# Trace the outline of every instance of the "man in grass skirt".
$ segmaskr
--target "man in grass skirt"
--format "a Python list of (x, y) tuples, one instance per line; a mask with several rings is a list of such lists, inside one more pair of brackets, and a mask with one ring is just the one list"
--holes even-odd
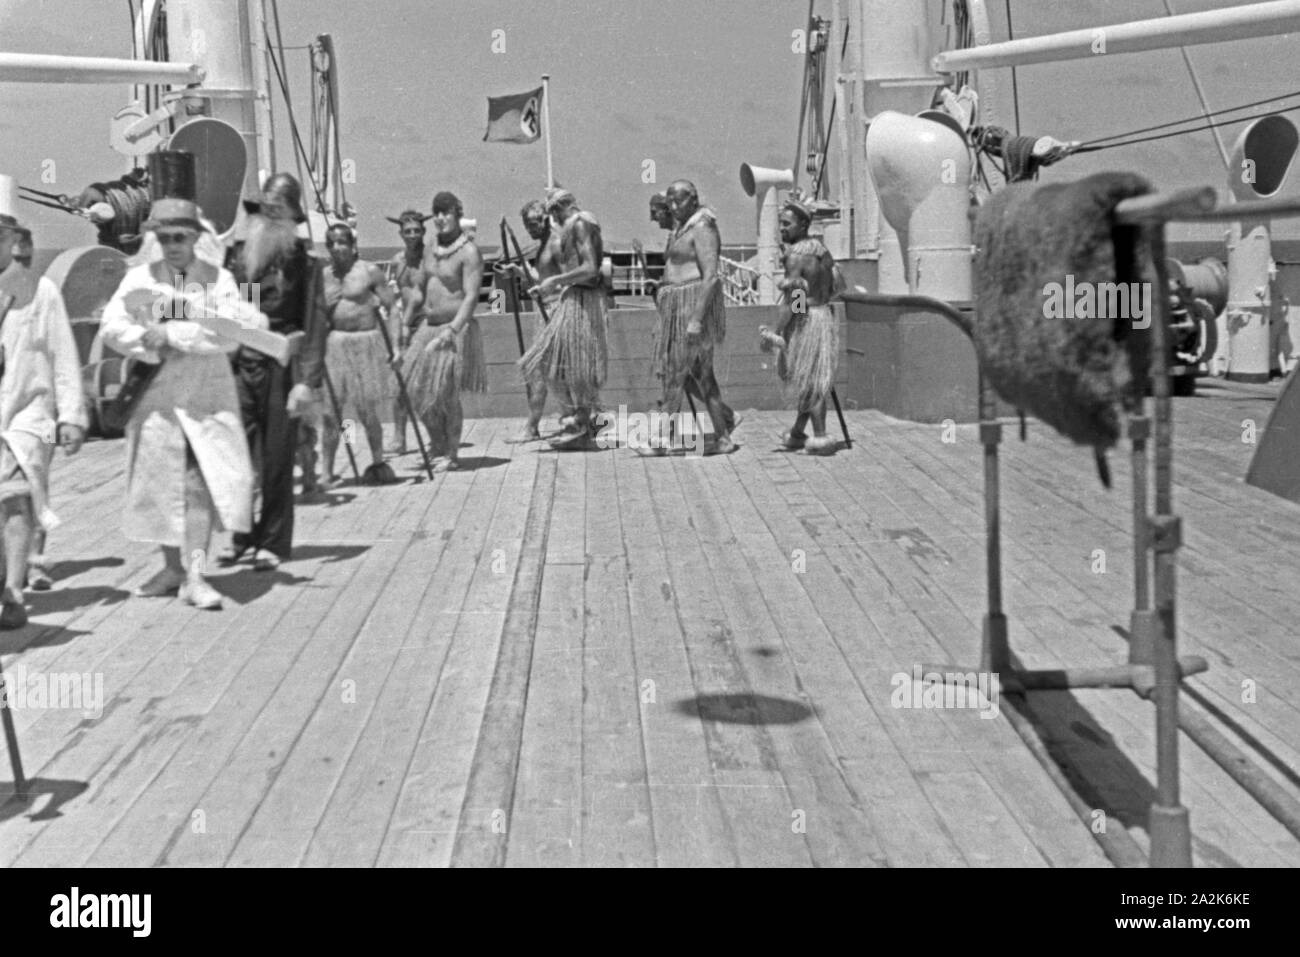
[(422, 319), (400, 363), (405, 366), (408, 390), (416, 413), (430, 435), (430, 454), (435, 460), (434, 471), (458, 470), (458, 457), (463, 427), (463, 413), (460, 392), (486, 392), (486, 365), (481, 331), (474, 315), (482, 283), (483, 261), (477, 246), (461, 228), (463, 209), (460, 200), (449, 191), (436, 194), (432, 209), (437, 243), (426, 251), (423, 267), (424, 285), (411, 296), (410, 309)]
[(527, 382), (543, 378), (562, 396), (566, 390), (573, 404), (573, 415), (563, 434), (551, 442), (556, 449), (590, 450), (596, 447), (595, 436), (598, 430), (599, 389), (605, 380), (608, 360), (606, 300), (600, 269), (604, 252), (600, 226), (592, 215), (580, 208), (572, 193), (566, 190), (549, 191), (546, 209), (560, 229), (561, 273), (544, 278), (529, 294), (545, 298), (559, 291), (559, 298), (551, 312), (550, 320), (518, 363)]
[[(736, 448), (730, 434), (739, 421), (731, 408), (723, 401), (713, 366), (714, 351), (725, 338), (725, 302), (719, 270), (721, 240), (713, 211), (701, 206), (695, 185), (680, 179), (668, 189), (668, 199), (676, 225), (665, 253), (665, 272), (655, 295), (660, 319), (655, 341), (655, 367), (663, 386), (662, 408), (672, 422), (680, 422), (687, 395), (695, 397), (707, 408), (714, 430), (703, 450), (705, 454), (729, 453)], [(662, 452), (667, 437), (658, 435), (652, 439)]]
[[(807, 236), (813, 213), (795, 199), (787, 202), (780, 215), (780, 229), (785, 248), (784, 258), (785, 278), (778, 284), (786, 310), (776, 330), (760, 327), (760, 349), (778, 354), (777, 370), (798, 413), (793, 428), (781, 436), (782, 445), (791, 450), (803, 449), (810, 455), (832, 455), (839, 442), (826, 434), (827, 405), (835, 379), (839, 354), (839, 325), (829, 302), (844, 290), (844, 281), (829, 251), (819, 240)], [(810, 419), (814, 432), (810, 438), (804, 430)]]

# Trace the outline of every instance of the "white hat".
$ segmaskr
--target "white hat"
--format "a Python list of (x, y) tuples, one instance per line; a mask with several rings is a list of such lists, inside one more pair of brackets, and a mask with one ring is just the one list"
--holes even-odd
[(18, 198), (17, 186), (13, 178), (0, 173), (0, 224), (15, 229), (22, 228), (22, 224), (18, 217)]

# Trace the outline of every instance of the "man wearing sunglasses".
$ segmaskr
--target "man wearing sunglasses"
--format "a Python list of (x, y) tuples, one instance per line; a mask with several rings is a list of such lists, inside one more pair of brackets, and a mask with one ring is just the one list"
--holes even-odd
[(67, 455), (80, 450), (88, 423), (82, 395), (79, 358), (69, 319), (57, 286), (47, 277), (38, 277), (14, 258), (15, 245), (25, 231), (13, 215), (0, 214), (0, 518), (3, 541), (4, 584), (0, 607), (0, 629), (17, 629), (28, 621), (23, 595), (34, 528), (48, 529), (58, 522), (48, 503), (48, 473), (55, 443), (63, 445)]

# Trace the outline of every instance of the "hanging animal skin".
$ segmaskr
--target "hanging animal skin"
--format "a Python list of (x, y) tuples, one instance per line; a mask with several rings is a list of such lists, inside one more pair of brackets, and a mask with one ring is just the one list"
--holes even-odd
[(1003, 400), (1036, 416), (1076, 443), (1094, 446), (1103, 483), (1110, 485), (1104, 454), (1120, 437), (1120, 410), (1133, 408), (1144, 376), (1134, 376), (1149, 363), (1149, 327), (1156, 309), (1143, 268), (1149, 258), (1135, 228), (1117, 225), (1112, 212), (1120, 201), (1153, 191), (1148, 181), (1134, 174), (1103, 173), (1070, 184), (1012, 185), (995, 194), (979, 212), (976, 224), (975, 289), (977, 306), (973, 337), (982, 370)]

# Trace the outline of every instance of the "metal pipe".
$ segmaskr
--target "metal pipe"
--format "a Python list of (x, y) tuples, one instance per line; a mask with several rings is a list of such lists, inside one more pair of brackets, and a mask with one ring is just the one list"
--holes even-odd
[(104, 84), (165, 85), (186, 86), (203, 82), (205, 71), (196, 64), (105, 58), (0, 52), (0, 82)]
[(1168, 373), (1167, 326), (1169, 319), (1168, 275), (1163, 222), (1154, 222), (1143, 227), (1156, 272), (1156, 308), (1151, 330), (1152, 369), (1154, 376), (1155, 437), (1155, 514), (1149, 529), (1150, 543), (1154, 553), (1154, 620), (1153, 663), (1155, 670), (1155, 685), (1152, 696), (1156, 707), (1157, 793), (1150, 810), (1151, 860), (1152, 867), (1188, 867), (1192, 866), (1189, 813), (1180, 803), (1178, 739), (1179, 722), (1178, 707), (1180, 676), (1176, 650), (1176, 554), (1179, 544), (1179, 520), (1172, 512), (1172, 414), (1171, 385)]
[(949, 320), (968, 336), (972, 336), (973, 322), (971, 316), (960, 311), (949, 303), (933, 297), (921, 294), (899, 294), (865, 293), (854, 291), (849, 291), (840, 295), (841, 301), (890, 307), (916, 308), (939, 313)]
[(932, 59), (932, 68), (939, 73), (950, 73), (1000, 66), (1015, 66), (1236, 40), (1300, 31), (1300, 0), (1274, 0), (1223, 9), (1083, 29), (940, 53)]
[(1300, 803), (1259, 768), (1204, 716), (1184, 709), (1179, 716), (1180, 727), (1195, 743), (1295, 837), (1300, 838)]

